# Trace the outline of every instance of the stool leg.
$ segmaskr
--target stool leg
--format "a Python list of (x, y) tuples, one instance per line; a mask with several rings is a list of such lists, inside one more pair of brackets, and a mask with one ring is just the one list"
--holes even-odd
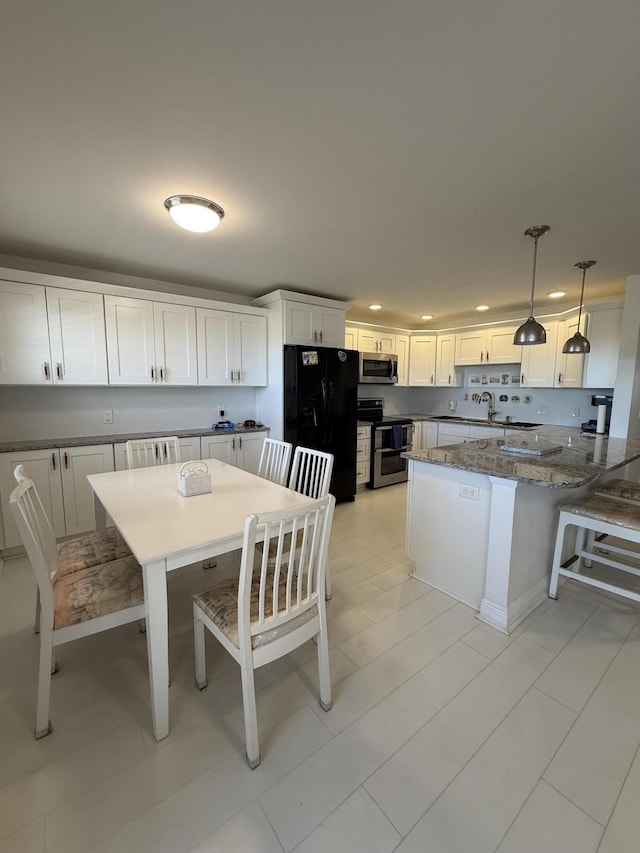
[(554, 599), (557, 599), (557, 590), (559, 571), (562, 554), (566, 521), (563, 513), (561, 513), (558, 525), (554, 555), (552, 567), (549, 591), (548, 596)]
[[(575, 554), (578, 556), (578, 560), (574, 563), (573, 569), (576, 573), (580, 573), (581, 567), (583, 560), (580, 555), (585, 549), (585, 537), (587, 533), (586, 529), (581, 526), (576, 529)], [(588, 568), (590, 567), (590, 561), (586, 560), (583, 565)], [(591, 534), (592, 530), (588, 530), (589, 534)]]
[[(595, 543), (596, 535), (595, 530), (591, 529), (588, 532), (586, 549), (589, 553), (593, 553)], [(584, 557), (582, 561), (583, 567), (588, 568), (592, 568), (592, 562), (590, 558)]]

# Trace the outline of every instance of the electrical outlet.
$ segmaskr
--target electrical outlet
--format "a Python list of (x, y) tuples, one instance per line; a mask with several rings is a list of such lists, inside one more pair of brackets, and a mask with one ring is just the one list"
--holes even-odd
[(545, 404), (538, 406), (538, 408), (537, 413), (541, 415), (547, 415), (550, 413), (550, 409), (549, 405)]
[(113, 424), (113, 410), (108, 409), (102, 411), (102, 420), (103, 424)]
[(479, 487), (461, 483), (459, 485), (459, 495), (462, 497), (474, 500), (479, 500)]
[(456, 411), (457, 407), (457, 401), (453, 400), (449, 400), (448, 407), (449, 407), (449, 411)]
[(218, 411), (219, 417), (223, 418), (225, 415), (226, 410), (226, 406), (223, 404), (218, 404)]
[(580, 415), (580, 405), (576, 405), (572, 407), (572, 411), (571, 413), (573, 417), (579, 417)]

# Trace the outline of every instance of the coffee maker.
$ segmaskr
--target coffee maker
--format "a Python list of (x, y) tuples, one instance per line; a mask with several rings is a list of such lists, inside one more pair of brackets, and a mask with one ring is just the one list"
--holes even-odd
[[(597, 407), (601, 405), (606, 405), (605, 420), (605, 434), (609, 433), (613, 395), (592, 395), (591, 400), (591, 405)], [(583, 434), (596, 435), (597, 419), (592, 419), (581, 424), (581, 430)]]

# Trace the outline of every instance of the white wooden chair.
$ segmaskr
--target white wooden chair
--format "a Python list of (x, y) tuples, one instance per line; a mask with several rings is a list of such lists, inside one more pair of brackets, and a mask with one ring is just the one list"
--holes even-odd
[[(204, 627), (208, 629), (241, 666), (247, 761), (252, 770), (259, 765), (260, 759), (254, 677), (254, 670), (288, 653), (313, 637), (317, 637), (320, 694), (320, 706), (327, 711), (332, 706), (324, 587), (328, 545), (335, 502), (334, 496), (328, 495), (301, 509), (249, 516), (245, 525), (239, 581), (232, 578), (193, 596), (196, 683), (199, 689), (207, 687)], [(257, 539), (277, 541), (276, 559), (271, 561), (265, 548), (254, 571)], [(285, 536), (302, 536), (301, 548), (291, 549), (285, 546)]]
[[(100, 532), (88, 533), (56, 544), (58, 555), (58, 563), (57, 576), (60, 577), (69, 573), (111, 562), (131, 555), (131, 550), (115, 526)], [(34, 624), (34, 633), (38, 634), (40, 630), (40, 590), (38, 585), (36, 601), (36, 610)], [(14, 470), (14, 477), (18, 485), (28, 479), (24, 466), (20, 464)]]
[(12, 492), (9, 499), (9, 507), (35, 573), (40, 593), (40, 650), (35, 738), (41, 738), (53, 731), (49, 718), (51, 675), (55, 670), (55, 647), (72, 640), (145, 618), (142, 569), (132, 555), (63, 574), (59, 572), (60, 563), (55, 537), (39, 497), (31, 480), (25, 478)]
[(290, 464), (292, 449), (291, 443), (266, 437), (263, 443), (258, 469), (258, 476), (262, 477), (282, 485), (286, 484)]
[(178, 437), (172, 437), (128, 440), (125, 445), (125, 455), (128, 469), (132, 469), (181, 462), (179, 442)]

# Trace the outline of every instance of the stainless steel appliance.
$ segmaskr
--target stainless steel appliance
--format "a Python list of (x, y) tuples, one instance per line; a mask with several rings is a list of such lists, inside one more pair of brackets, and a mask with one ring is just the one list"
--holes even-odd
[(359, 383), (390, 384), (398, 383), (398, 356), (394, 354), (390, 354), (377, 352), (372, 353), (368, 352), (359, 352), (360, 369), (359, 374)]
[(383, 398), (364, 398), (358, 400), (358, 420), (371, 421), (371, 475), (368, 487), (373, 489), (407, 481), (408, 477), (408, 462), (401, 454), (412, 448), (413, 422), (405, 418), (383, 416)]

